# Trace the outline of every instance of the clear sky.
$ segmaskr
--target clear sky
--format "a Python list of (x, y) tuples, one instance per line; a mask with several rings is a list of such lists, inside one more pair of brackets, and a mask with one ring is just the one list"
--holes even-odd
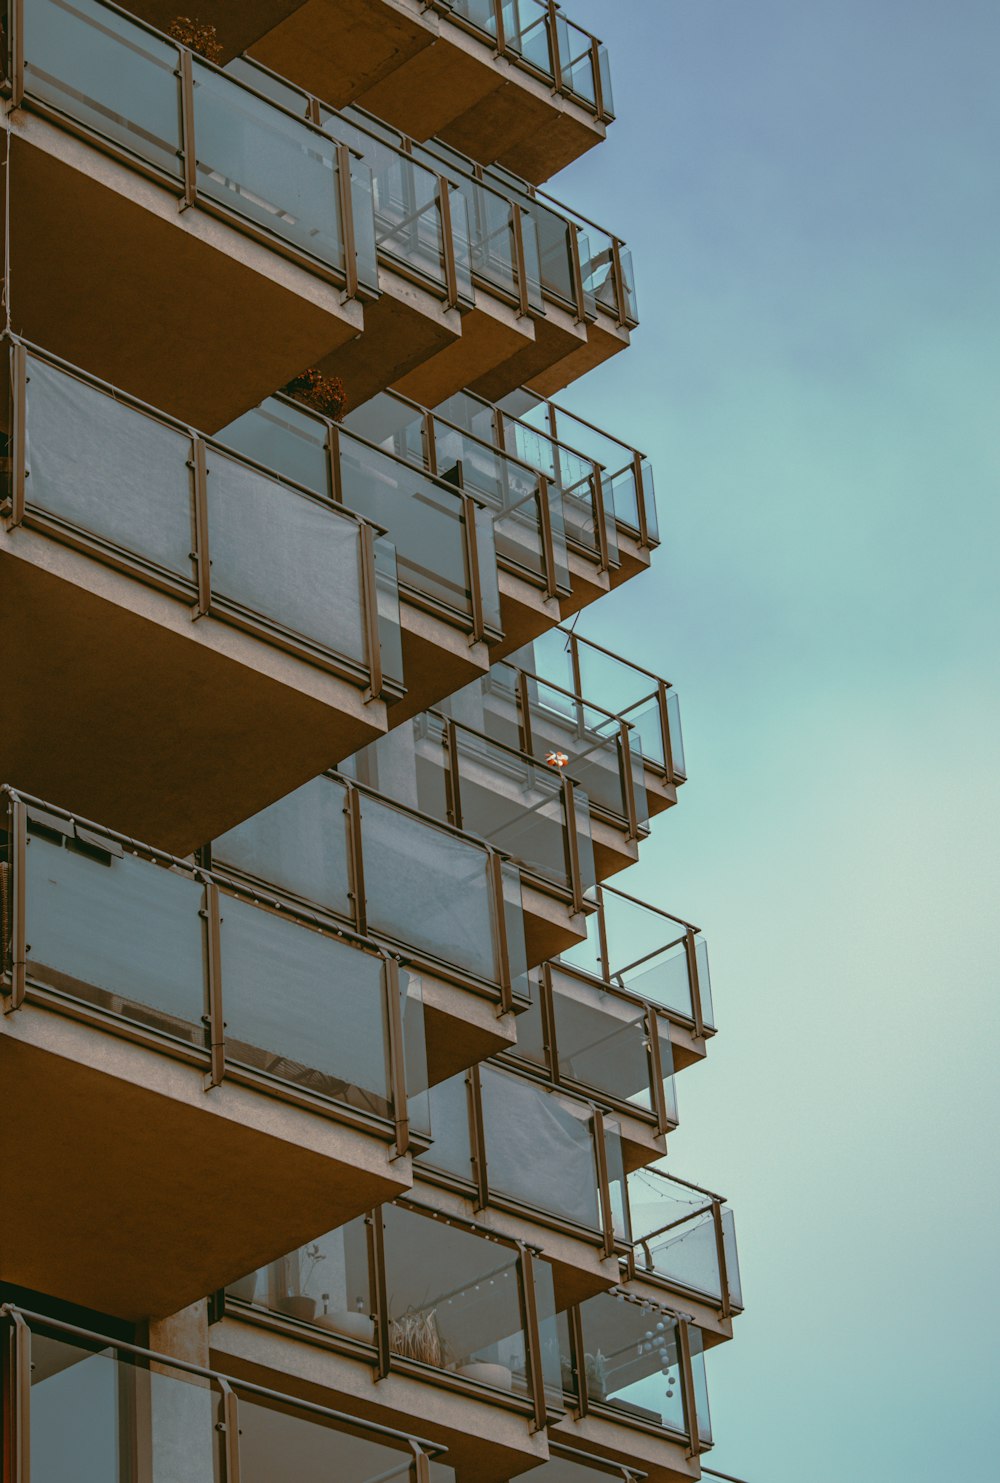
[(734, 1342), (708, 1356), (717, 1444), (707, 1463), (759, 1483), (982, 1483), (999, 1475), (997, 1000), (998, 856), (1000, 360), (1000, 3), (996, 0), (564, 0), (567, 12), (608, 41), (619, 116), (605, 145), (558, 177), (552, 191), (628, 239), (635, 252), (642, 324), (631, 349), (564, 394), (566, 404), (645, 448), (654, 459), (666, 539), (653, 570), (581, 618), (579, 627), (673, 679), (682, 697), (690, 781), (624, 884), (703, 925), (709, 937), (720, 1031), (706, 1063), (679, 1078), (681, 1128), (670, 1146), (674, 1170), (730, 1194), (736, 1213), (747, 1305)]

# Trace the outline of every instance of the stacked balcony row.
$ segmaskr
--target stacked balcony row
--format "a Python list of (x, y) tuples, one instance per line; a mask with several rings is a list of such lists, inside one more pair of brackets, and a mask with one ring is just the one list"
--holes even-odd
[(5, 184), (10, 203), (8, 307), (16, 331), (194, 426), (215, 432), (310, 365), (343, 376), (353, 406), (392, 385), (430, 406), (468, 386), (496, 399), (528, 381), (551, 393), (624, 346), (636, 318), (631, 268), (624, 245), (508, 175), (478, 176), (470, 161), (444, 146), (418, 145), (365, 112), (339, 112), (248, 58), (223, 70), (101, 0), (9, 0), (9, 146)]

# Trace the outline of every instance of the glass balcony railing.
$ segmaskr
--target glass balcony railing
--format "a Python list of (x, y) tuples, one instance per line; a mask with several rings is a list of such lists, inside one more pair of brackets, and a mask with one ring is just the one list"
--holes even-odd
[(695, 1454), (713, 1444), (701, 1331), (669, 1309), (623, 1287), (589, 1298), (561, 1322), (563, 1350), (563, 1386), (579, 1414), (597, 1413), (658, 1428), (685, 1441)]
[(366, 264), (372, 253), (388, 266), (436, 289), (450, 306), (474, 303), (476, 285), (513, 302), (523, 315), (544, 315), (546, 302), (560, 304), (582, 322), (595, 320), (602, 311), (630, 329), (638, 323), (634, 276), (628, 247), (619, 239), (499, 166), (484, 168), (440, 140), (416, 141), (356, 105), (336, 110), (245, 56), (230, 63), (224, 73), (296, 116), (311, 120), (357, 162), (355, 197), (367, 204), (361, 241)]
[(650, 1005), (643, 1005), (602, 985), (592, 984), (560, 969), (558, 964), (545, 964), (530, 1009), (517, 1017), (517, 1043), (506, 1058), (525, 1064), (549, 1082), (593, 1099), (612, 1114), (625, 1113), (652, 1122), (657, 1133), (664, 1135), (678, 1123), (672, 1044), (667, 1020)]
[(677, 693), (667, 681), (564, 627), (550, 630), (509, 657), (509, 661), (542, 680), (594, 704), (598, 697), (601, 708), (627, 722), (641, 750), (644, 763), (677, 787), (687, 776)]
[(37, 1483), (62, 1483), (67, 1478), (142, 1478), (154, 1483), (210, 1483), (221, 1478), (257, 1483), (275, 1477), (295, 1478), (297, 1483), (373, 1483), (454, 1483), (454, 1471), (441, 1460), (445, 1449), (411, 1434), (358, 1419), (308, 1401), (7, 1305), (0, 1312), (7, 1348), (7, 1393), (18, 1398), (5, 1418), (12, 1430), (7, 1442), (8, 1455), (23, 1459), (21, 1474)]
[(427, 1138), (427, 1064), (420, 980), (372, 941), (352, 936), (289, 904), (269, 900), (215, 872), (174, 858), (6, 789), (3, 850), (4, 920), (12, 923), (4, 951), (4, 978), (9, 1009), (35, 999), (49, 1007), (71, 1006), (77, 1018), (86, 1007), (100, 1025), (149, 1042), (207, 1070), (206, 1086), (233, 1079), (280, 1096), (283, 1088), (386, 1128), (403, 1152), (412, 1132)]
[(449, 1386), (480, 1395), (494, 1393), (521, 1398), (537, 1429), (546, 1424), (546, 1395), (559, 1396), (561, 1374), (554, 1363), (557, 1341), (553, 1278), (550, 1266), (510, 1240), (455, 1223), (409, 1202), (384, 1205), (365, 1218), (355, 1219), (230, 1286), (226, 1296), (247, 1306), (230, 1310), (245, 1318), (268, 1313), (329, 1336), (333, 1346), (366, 1352), (378, 1378), (400, 1370), (433, 1383), (447, 1377)]
[(531, 997), (526, 965), (520, 876), (516, 868), (484, 844), (330, 776), (318, 777), (214, 841), (210, 848), (211, 867), (220, 875), (253, 883), (349, 924), (357, 933), (390, 945), (413, 979), (423, 970), (454, 976), (495, 993), (504, 1008)]
[(620, 1125), (583, 1100), (544, 1088), (528, 1078), (488, 1063), (434, 1086), (431, 1092), (431, 1117), (438, 1136), (420, 1160), (420, 1170), (468, 1192), (477, 1205), (527, 1211), (548, 1225), (590, 1238), (608, 1255), (630, 1241)]
[(431, 0), (433, 8), (466, 24), (471, 29), (489, 39), (498, 54), (551, 83), (559, 93), (573, 97), (603, 121), (612, 121), (614, 114), (607, 50), (596, 38), (568, 19), (559, 7), (544, 0)]
[(641, 742), (628, 722), (508, 663), (496, 663), (487, 674), (443, 702), (441, 710), (487, 736), (564, 772), (585, 790), (593, 812), (624, 827), (627, 840), (632, 841), (648, 828), (649, 820)]
[(572, 483), (588, 465), (597, 467), (606, 503), (618, 524), (637, 536), (642, 546), (656, 546), (660, 539), (652, 469), (646, 455), (552, 401), (540, 397), (522, 387), (500, 401), (495, 412), (503, 435), (503, 445), (537, 467), (552, 468), (555, 479), (564, 468), (563, 478)]
[(692, 1024), (698, 1036), (714, 1033), (715, 1027), (706, 941), (698, 928), (613, 887), (602, 884), (596, 891), (598, 911), (587, 919), (587, 939), (560, 954), (560, 966), (580, 970), (603, 983), (612, 984)]
[(353, 513), (387, 533), (395, 551), (398, 583), (410, 599), (467, 628), (472, 639), (498, 638), (502, 632), (493, 518), (476, 497), (441, 478), (417, 470), (409, 463), (289, 399), (273, 396), (217, 434), (220, 442), (297, 482), (321, 499)]
[(568, 776), (435, 712), (427, 712), (398, 727), (341, 764), (339, 770), (382, 795), (479, 838), (546, 885), (568, 894), (575, 911), (580, 911), (596, 880), (588, 798)]
[(299, 655), (377, 694), (404, 690), (395, 551), (374, 524), (208, 439), (36, 350), (11, 341), (7, 348), (15, 412), (8, 469), (8, 524), (33, 527), (188, 603), (196, 617), (210, 615)]
[[(377, 295), (380, 259), (430, 285), (451, 307), (474, 302), (474, 279), (515, 303), (523, 314), (543, 314), (546, 296), (564, 301), (583, 322), (605, 309), (623, 325), (636, 323), (631, 267), (625, 245), (498, 170), (486, 179), (454, 168), (451, 151), (440, 154), (410, 141), (357, 108), (338, 112), (255, 62), (239, 57), (223, 70), (104, 0), (15, 0), (23, 6), (23, 25), (4, 30), (18, 39), (7, 68), (12, 98), (93, 138), (106, 151), (160, 180), (190, 205), (222, 215), (244, 231), (342, 283), (349, 297)], [(585, 78), (585, 59), (571, 56), (575, 45), (566, 22), (559, 27), (570, 78)]]
[(743, 1307), (733, 1212), (724, 1203), (721, 1197), (654, 1168), (638, 1170), (628, 1175), (628, 1192), (637, 1272), (708, 1300), (719, 1307), (723, 1319)]
[(351, 226), (352, 196), (361, 207), (372, 191), (363, 166), (321, 130), (122, 11), (99, 0), (23, 0), (23, 44), (10, 71), (15, 99), (70, 123), (111, 151), (167, 183), (185, 202), (233, 218), (239, 226), (336, 277), (353, 294), (360, 282), (377, 289), (375, 257), (365, 253), (364, 224), (358, 232)]

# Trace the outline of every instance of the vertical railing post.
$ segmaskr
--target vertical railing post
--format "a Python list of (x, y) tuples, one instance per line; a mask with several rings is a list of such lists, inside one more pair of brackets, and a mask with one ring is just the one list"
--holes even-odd
[(407, 1098), (404, 1030), (401, 1002), (401, 987), (398, 961), (387, 953), (383, 959), (387, 1015), (388, 1055), (395, 1138), (395, 1158), (404, 1156), (410, 1149), (410, 1129)]
[(529, 686), (527, 672), (519, 668), (516, 672), (516, 703), (518, 711), (519, 744), (521, 751), (529, 755), (533, 755), (533, 743)]
[(603, 885), (598, 884), (597, 889), (597, 903), (598, 943), (602, 981), (606, 983), (610, 982), (611, 973), (606, 918), (605, 895)]
[(355, 929), (363, 936), (367, 935), (367, 916), (360, 791), (351, 783), (346, 782), (345, 812), (347, 819), (351, 884), (349, 894), (353, 903)]
[(597, 547), (599, 559), (599, 571), (608, 572), (611, 566), (610, 547), (608, 536), (607, 511), (604, 496), (604, 489), (599, 467), (595, 462), (591, 478), (592, 492), (592, 501), (597, 533)]
[(489, 1188), (480, 1068), (478, 1064), (468, 1070), (466, 1080), (467, 1084), (470, 1138), (476, 1192), (474, 1208), (478, 1211), (486, 1207), (489, 1201)]
[(637, 451), (633, 451), (633, 476), (636, 492), (637, 515), (639, 526), (640, 545), (643, 550), (649, 549), (650, 542), (649, 535), (649, 522), (646, 504), (646, 497), (642, 455)]
[(493, 6), (495, 23), (497, 52), (499, 56), (505, 56), (507, 48), (503, 11), (503, 0), (493, 0)]
[(531, 1432), (536, 1433), (544, 1429), (547, 1421), (547, 1412), (536, 1294), (534, 1285), (533, 1258), (532, 1252), (524, 1243), (519, 1241), (517, 1264), (522, 1325), (527, 1353), (529, 1391), (533, 1413)]
[(561, 58), (559, 51), (558, 22), (558, 12), (555, 0), (546, 0), (547, 15), (546, 19), (551, 69), (555, 91), (561, 94), (565, 91), (563, 82)]
[(381, 1205), (365, 1215), (366, 1237), (369, 1271), (370, 1298), (376, 1329), (376, 1379), (383, 1379), (390, 1371), (391, 1359), (388, 1302), (388, 1287), (385, 1264), (384, 1230)]
[(2, 1414), (3, 1474), (4, 1483), (30, 1483), (31, 1331), (20, 1313), (8, 1308), (2, 1312), (4, 1335)]
[(732, 1309), (728, 1271), (728, 1262), (726, 1253), (722, 1205), (718, 1198), (713, 1197), (711, 1208), (720, 1280), (721, 1300), (720, 1315), (724, 1321), (731, 1317)]
[(652, 1081), (652, 1105), (656, 1118), (656, 1130), (658, 1135), (666, 1136), (669, 1126), (669, 1119), (664, 1084), (664, 1077), (659, 1032), (659, 1022), (656, 1010), (652, 1004), (647, 1002), (645, 1010), (649, 1064)]
[(559, 1087), (561, 1080), (558, 1046), (558, 1030), (556, 1022), (552, 976), (552, 965), (548, 961), (542, 964), (542, 976), (539, 984), (540, 1006), (540, 1015), (542, 1024), (543, 1048), (547, 1063), (549, 1078), (553, 1085)]
[(592, 1116), (592, 1128), (602, 1228), (602, 1254), (606, 1259), (614, 1254), (615, 1246), (615, 1237), (613, 1215), (611, 1201), (607, 1152), (605, 1140), (606, 1131), (603, 1111), (595, 1106)]
[(575, 796), (575, 783), (564, 773), (562, 781), (565, 832), (569, 881), (571, 891), (573, 911), (577, 913), (583, 911), (584, 899), (576, 818)]
[(480, 564), (478, 534), (476, 520), (478, 504), (471, 495), (462, 490), (460, 494), (465, 536), (465, 552), (468, 574), (471, 626), (470, 643), (482, 642), (485, 634), (485, 623)]
[(546, 598), (555, 598), (558, 594), (558, 586), (551, 516), (550, 497), (550, 485), (546, 476), (539, 472), (537, 493), (538, 497), (540, 536), (542, 541), (545, 587)]
[(627, 823), (626, 841), (635, 841), (638, 837), (638, 826), (637, 807), (632, 769), (632, 750), (630, 744), (630, 725), (625, 719), (619, 719), (618, 745), (620, 757), (623, 796)]
[(221, 1414), (218, 1425), (222, 1439), (223, 1483), (240, 1483), (239, 1407), (237, 1396), (228, 1382), (222, 1377), (217, 1377), (215, 1381), (220, 1393), (220, 1408)]
[(192, 616), (194, 620), (210, 615), (212, 598), (210, 540), (208, 498), (207, 450), (204, 439), (196, 434), (192, 436), (192, 451), (188, 466), (192, 469), (195, 546), (191, 555), (196, 565), (197, 583), (197, 600)]
[[(24, 95), (24, 71), (25, 67), (24, 46), (24, 0), (8, 0), (9, 35), (7, 39), (8, 53), (7, 63), (11, 89), (11, 106), (16, 109), (21, 105)], [(5, 188), (10, 189), (9, 177)]]
[(697, 956), (696, 934), (688, 930), (685, 935), (685, 950), (692, 1004), (692, 1015), (696, 1037), (701, 1038), (704, 1034), (704, 1024)]
[(412, 1452), (408, 1483), (431, 1483), (431, 1472), (430, 1461), (427, 1455), (418, 1443), (410, 1438), (410, 1447)]
[(438, 175), (437, 180), (439, 215), (442, 235), (442, 248), (446, 295), (445, 306), (448, 310), (458, 308), (459, 298), (456, 255), (450, 197), (450, 182), (442, 175)]
[(579, 640), (574, 630), (568, 634), (572, 682), (572, 687), (575, 694), (582, 697), (584, 693), (579, 648)]
[(26, 940), (27, 902), (27, 857), (28, 843), (26, 806), (20, 799), (12, 798), (9, 805), (11, 866), (9, 874), (10, 908), (9, 934), (10, 940), (11, 981), (4, 1012), (15, 1012), (24, 1002), (26, 986), (26, 963), (28, 947)]
[(487, 856), (487, 871), (493, 906), (494, 928), (494, 946), (496, 957), (500, 992), (499, 1011), (502, 1015), (513, 1008), (513, 987), (507, 934), (505, 904), (501, 858), (495, 849), (489, 848)]
[(328, 468), (327, 472), (331, 498), (333, 502), (339, 505), (343, 505), (343, 482), (340, 429), (331, 419), (327, 424), (327, 450)]
[(567, 223), (569, 231), (571, 266), (575, 301), (576, 323), (583, 324), (587, 321), (586, 306), (579, 242), (580, 229), (577, 223), (571, 221)]
[(662, 678), (657, 681), (657, 702), (664, 752), (664, 762), (667, 781), (672, 784), (676, 783), (674, 769), (667, 699), (668, 684)]
[(365, 693), (365, 700), (372, 700), (382, 696), (383, 678), (380, 635), (379, 631), (377, 579), (375, 561), (375, 538), (372, 526), (366, 522), (361, 522), (359, 528), (361, 571), (361, 585), (369, 676), (369, 685)]
[(596, 117), (602, 122), (606, 122), (607, 118), (603, 90), (603, 81), (600, 60), (600, 44), (596, 36), (591, 36), (590, 59), (594, 92)]
[(518, 202), (512, 202), (510, 206), (518, 300), (518, 312), (520, 317), (528, 317), (530, 313), (530, 300), (524, 237), (523, 214), (524, 209)]
[(437, 455), (436, 433), (433, 412), (425, 409), (422, 420), (422, 439), (425, 468), (432, 476), (436, 476), (440, 473)]
[(221, 1085), (225, 1075), (225, 1027), (222, 980), (220, 891), (215, 881), (205, 881), (205, 903), (202, 912), (206, 925), (207, 1012), (204, 1016), (211, 1060), (206, 1079), (206, 1088)]
[(676, 1319), (676, 1328), (678, 1355), (678, 1366), (680, 1371), (682, 1401), (685, 1429), (689, 1440), (688, 1455), (693, 1457), (698, 1455), (701, 1450), (698, 1432), (698, 1424), (688, 1324), (684, 1320)]
[[(11, 425), (9, 449), (10, 475), (10, 506), (6, 521), (7, 528), (11, 529), (21, 523), (25, 515), (27, 468), (27, 358), (25, 348), (20, 342), (13, 342), (10, 346), (11, 395)], [(6, 188), (10, 189), (9, 170)]]
[(183, 194), (180, 207), (182, 212), (195, 206), (197, 202), (197, 158), (195, 138), (195, 119), (193, 61), (191, 51), (184, 47), (178, 47), (179, 60), (177, 73), (180, 83), (181, 142), (183, 161)]
[(358, 297), (359, 281), (352, 193), (351, 168), (351, 156), (349, 147), (340, 141), (336, 147), (337, 194), (340, 218), (341, 234), (344, 261), (345, 295), (348, 300)]
[(579, 1304), (574, 1304), (568, 1310), (567, 1314), (570, 1337), (571, 1361), (576, 1378), (577, 1402), (577, 1414), (581, 1420), (588, 1415), (590, 1407), (589, 1387), (586, 1372), (586, 1357), (581, 1308)]
[(621, 258), (621, 243), (618, 238), (612, 237), (612, 257), (617, 317), (617, 323), (620, 329), (625, 327), (629, 316), (626, 287)]
[(444, 741), (446, 753), (446, 811), (449, 822), (455, 827), (461, 829), (463, 825), (463, 816), (461, 798), (460, 757), (457, 726), (452, 718), (445, 718), (444, 723)]

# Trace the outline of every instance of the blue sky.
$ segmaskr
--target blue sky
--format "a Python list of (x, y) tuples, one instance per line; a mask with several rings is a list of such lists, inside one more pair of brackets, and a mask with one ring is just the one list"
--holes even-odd
[(654, 459), (666, 541), (653, 570), (579, 621), (587, 632), (674, 679), (682, 696), (690, 780), (625, 885), (702, 924), (709, 937), (720, 1031), (706, 1064), (680, 1077), (681, 1128), (670, 1148), (675, 1171), (729, 1193), (736, 1211), (748, 1308), (733, 1342), (708, 1357), (717, 1446), (708, 1463), (759, 1483), (925, 1483), (995, 1476), (998, 1432), (997, 1183), (997, 733), (1000, 728), (1000, 614), (996, 600), (1000, 466), (1000, 183), (998, 179), (1000, 6), (989, 0), (570, 0), (566, 11), (609, 43), (619, 117), (606, 144), (556, 179), (553, 192), (627, 238), (635, 253), (642, 323), (631, 350), (565, 393), (566, 405), (643, 446)]

